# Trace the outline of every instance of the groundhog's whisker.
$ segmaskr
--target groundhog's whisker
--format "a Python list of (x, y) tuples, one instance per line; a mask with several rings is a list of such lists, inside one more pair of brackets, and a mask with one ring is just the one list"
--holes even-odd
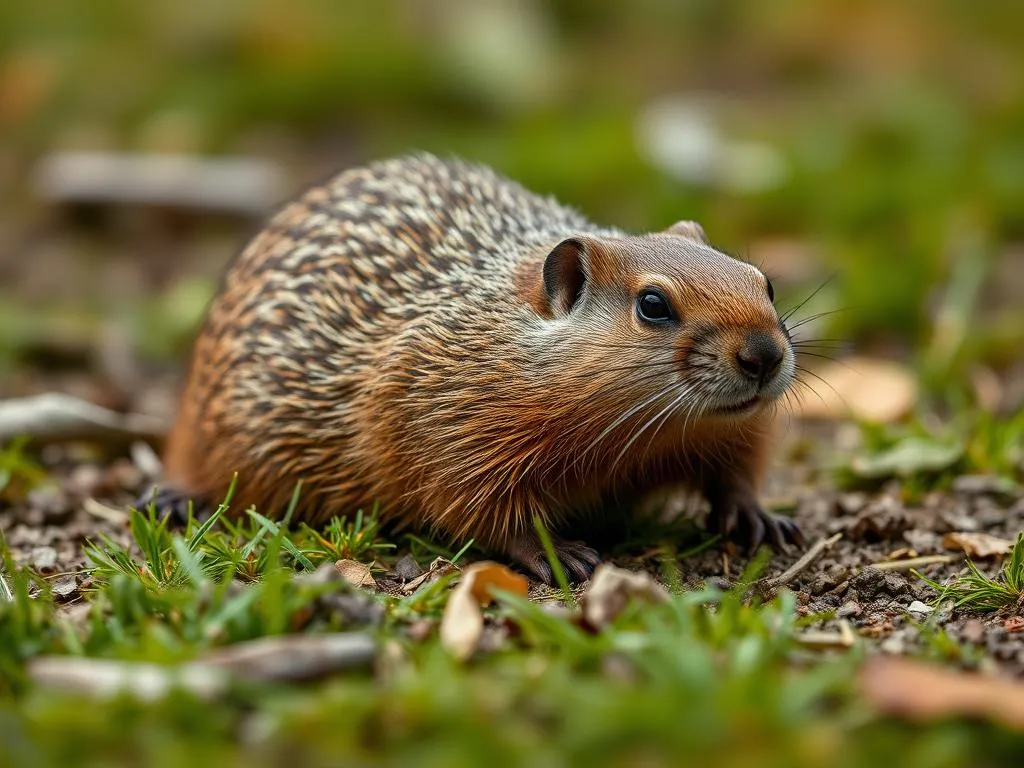
[(812, 370), (802, 366), (797, 365), (796, 370), (802, 373), (812, 376), (833, 391), (836, 395), (841, 395), (828, 381)]
[(685, 382), (672, 382), (670, 384), (634, 406), (618, 417), (598, 435), (595, 442), (598, 443), (610, 434), (628, 419), (651, 404), (657, 401), (663, 397), (668, 396), (675, 387), (685, 384)]
[(686, 398), (690, 394), (692, 387), (686, 382), (681, 382), (681, 392), (664, 408), (645, 422), (634, 434), (620, 451), (613, 462), (611, 470), (612, 474), (622, 458), (641, 435), (663, 414), (669, 411)]
[(780, 320), (784, 324), (798, 311), (812, 299), (822, 290), (837, 276), (837, 272), (833, 272), (816, 288), (805, 298), (785, 313), (781, 315)]
[(792, 346), (799, 348), (807, 347), (812, 348), (818, 347), (827, 348), (841, 349), (849, 347), (849, 343), (839, 339), (796, 339), (791, 342)]
[(827, 360), (834, 362), (840, 362), (834, 356), (826, 354), (811, 352), (805, 350), (801, 350), (797, 353), (802, 357), (810, 357)]
[(791, 326), (787, 326), (787, 330), (791, 333), (802, 326), (821, 318), (847, 311), (849, 311), (849, 308), (839, 308), (818, 313), (802, 319)]

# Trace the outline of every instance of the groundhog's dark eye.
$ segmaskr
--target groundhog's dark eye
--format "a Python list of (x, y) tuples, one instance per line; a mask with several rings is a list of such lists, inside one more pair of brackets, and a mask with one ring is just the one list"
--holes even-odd
[(646, 288), (640, 291), (637, 300), (637, 310), (640, 317), (647, 322), (662, 323), (671, 320), (673, 316), (671, 306), (666, 296), (660, 290), (652, 288)]
[(766, 277), (767, 290), (770, 301), (774, 302), (775, 295), (774, 288), (771, 280)]

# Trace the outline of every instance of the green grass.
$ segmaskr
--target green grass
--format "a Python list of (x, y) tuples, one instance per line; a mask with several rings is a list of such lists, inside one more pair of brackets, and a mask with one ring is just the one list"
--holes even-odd
[(957, 475), (970, 474), (989, 475), (1004, 494), (1011, 497), (1019, 493), (1024, 482), (1024, 408), (1006, 418), (983, 411), (964, 407), (942, 421), (932, 414), (926, 417), (916, 416), (905, 423), (888, 425), (862, 424), (860, 428), (862, 446), (856, 459), (845, 456), (836, 467), (836, 480), (846, 488), (875, 487), (893, 478), (900, 479), (904, 497), (915, 499), (932, 490), (948, 490)]
[(46, 481), (47, 475), (26, 449), (27, 439), (17, 439), (0, 446), (0, 502), (13, 500), (21, 498), (32, 488)]
[[(359, 593), (382, 613), (382, 621), (365, 624), (330, 606), (332, 594), (356, 594), (342, 582), (301, 578), (305, 566), (295, 552), (319, 562), (345, 553), (367, 563), (394, 556), (370, 514), (332, 523), (323, 534), (253, 515), (232, 523), (220, 515), (173, 533), (149, 512), (135, 511), (131, 518), (132, 544), (126, 548), (109, 539), (88, 549), (95, 565), (83, 615), (73, 619), (54, 602), (46, 581), (4, 559), (14, 599), (0, 605), (0, 765), (254, 764), (469, 765), (500, 759), (514, 765), (866, 765), (898, 749), (902, 764), (927, 766), (999, 759), (1015, 744), (1010, 736), (988, 726), (948, 723), (916, 728), (877, 716), (856, 696), (855, 675), (864, 651), (859, 643), (847, 653), (811, 651), (799, 642), (801, 631), (818, 617), (799, 617), (794, 596), (786, 591), (767, 604), (747, 596), (765, 560), (756, 558), (733, 589), (684, 591), (675, 584), (668, 604), (631, 604), (612, 625), (597, 633), (525, 599), (500, 592), (489, 613), (506, 634), (499, 647), (464, 664), (447, 655), (433, 632), (417, 640), (406, 632), (413, 622), (439, 620), (453, 576), (435, 582), (404, 598)], [(376, 667), (304, 686), (236, 679), (227, 694), (206, 702), (183, 690), (148, 704), (123, 696), (94, 700), (34, 684), (26, 666), (37, 655), (53, 654), (177, 665), (234, 643), (267, 636), (340, 631), (369, 632), (384, 649)], [(962, 664), (956, 648), (936, 638), (930, 653)]]
[(958, 576), (944, 586), (919, 574), (917, 575), (939, 593), (935, 604), (951, 601), (955, 607), (964, 607), (982, 611), (995, 611), (1012, 606), (1018, 611), (1024, 606), (1024, 533), (1020, 533), (1017, 538), (1012, 550), (1003, 563), (997, 576), (993, 578), (986, 576), (973, 561), (967, 560), (967, 572)]

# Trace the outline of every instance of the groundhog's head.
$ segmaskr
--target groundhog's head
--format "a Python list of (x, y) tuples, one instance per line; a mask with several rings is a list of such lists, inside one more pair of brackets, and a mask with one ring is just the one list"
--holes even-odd
[(775, 307), (773, 285), (759, 269), (710, 247), (701, 228), (692, 222), (680, 222), (662, 233), (614, 238), (583, 235), (566, 238), (548, 251), (538, 272), (531, 304), (542, 318), (537, 331), (548, 343), (544, 354), (549, 364), (560, 354), (574, 380), (568, 384), (592, 390), (595, 397), (614, 397), (617, 411), (664, 424), (677, 420), (692, 423), (707, 420), (745, 420), (777, 402), (792, 384), (795, 370), (794, 353), (789, 334)]

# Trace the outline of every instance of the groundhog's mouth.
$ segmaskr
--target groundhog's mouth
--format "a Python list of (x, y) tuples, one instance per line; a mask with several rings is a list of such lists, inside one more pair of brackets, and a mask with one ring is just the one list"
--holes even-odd
[(720, 413), (733, 415), (745, 413), (754, 410), (761, 402), (761, 398), (758, 394), (748, 399), (733, 405), (720, 407), (716, 410)]

